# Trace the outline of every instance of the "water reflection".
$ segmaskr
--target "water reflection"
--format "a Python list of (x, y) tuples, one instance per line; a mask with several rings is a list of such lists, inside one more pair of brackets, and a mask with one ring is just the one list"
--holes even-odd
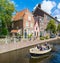
[(30, 58), (29, 63), (42, 63), (46, 62), (46, 59), (47, 61), (50, 57), (51, 59), (51, 56), (43, 56), (45, 57), (35, 58)]
[[(0, 54), (0, 63), (60, 63), (60, 44), (54, 43), (56, 42), (54, 41), (53, 43), (52, 43), (54, 47), (53, 49), (54, 50), (49, 53), (45, 55), (40, 57), (41, 58), (33, 58), (35, 59), (31, 58), (31, 57), (29, 53), (29, 49), (32, 47), (33, 47), (33, 46), (18, 50), (10, 52), (4, 54)], [(58, 41), (55, 41), (58, 42), (59, 43), (59, 39)]]

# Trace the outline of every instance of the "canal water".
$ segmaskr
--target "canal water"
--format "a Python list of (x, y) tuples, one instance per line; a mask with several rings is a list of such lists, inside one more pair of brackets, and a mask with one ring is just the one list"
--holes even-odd
[(2, 54), (0, 54), (0, 63), (60, 63), (60, 40), (59, 39), (51, 42), (48, 43), (54, 44), (53, 45), (53, 50), (49, 53), (45, 55), (40, 57), (41, 58), (33, 58), (35, 59), (31, 58), (31, 57), (29, 53), (29, 49), (37, 45), (31, 46), (26, 48), (13, 51)]

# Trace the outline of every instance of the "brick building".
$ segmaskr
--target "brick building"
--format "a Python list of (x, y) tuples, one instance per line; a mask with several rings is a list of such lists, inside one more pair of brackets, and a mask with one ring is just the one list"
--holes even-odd
[(37, 16), (38, 20), (39, 28), (40, 32), (40, 36), (45, 36), (46, 35), (46, 31), (45, 30), (49, 21), (51, 20), (49, 19), (54, 19), (56, 24), (56, 27), (60, 22), (55, 18), (54, 18), (50, 15), (41, 9), (41, 5), (39, 3), (35, 8), (33, 12), (33, 14), (36, 19)]
[(12, 26), (13, 30), (10, 32), (14, 33), (13, 29), (14, 30), (18, 30), (19, 31), (20, 29), (20, 34), (23, 34), (21, 35), (25, 34), (25, 31), (28, 35), (29, 34), (33, 33), (34, 29), (34, 19), (32, 13), (27, 9), (22, 10), (21, 12), (17, 12), (16, 14), (12, 19)]
[(39, 3), (35, 8), (33, 12), (32, 13), (27, 9), (22, 10), (21, 12), (17, 12), (15, 16), (13, 16), (12, 21), (12, 28), (14, 28), (10, 31), (13, 33), (17, 33), (17, 32), (21, 34), (21, 35), (25, 35), (25, 31), (27, 34), (28, 35), (32, 33), (35, 34), (33, 35), (37, 37), (42, 36), (46, 36), (47, 32), (46, 34), (46, 29), (47, 25), (50, 20), (50, 19), (54, 19), (54, 20), (56, 24), (56, 27), (60, 22), (55, 18), (54, 18), (50, 15), (41, 9), (41, 5)]

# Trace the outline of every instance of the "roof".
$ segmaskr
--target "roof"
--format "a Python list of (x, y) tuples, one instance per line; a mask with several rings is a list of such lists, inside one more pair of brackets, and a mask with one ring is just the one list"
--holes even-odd
[(38, 12), (35, 13), (38, 13), (38, 15), (42, 15), (43, 17), (43, 14), (44, 13), (52, 18), (53, 19), (58, 22), (60, 23), (57, 19), (53, 17), (43, 10), (37, 6), (33, 12), (33, 14), (34, 14), (37, 9), (38, 9), (43, 12), (43, 13), (42, 13), (38, 11)]
[(23, 17), (26, 11), (27, 13), (28, 9), (25, 9), (21, 11), (16, 13), (16, 15), (12, 17), (13, 22), (14, 21), (17, 21), (22, 18), (23, 18)]

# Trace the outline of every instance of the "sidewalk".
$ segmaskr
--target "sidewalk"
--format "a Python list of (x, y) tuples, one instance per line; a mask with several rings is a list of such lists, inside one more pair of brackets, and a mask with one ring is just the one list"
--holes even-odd
[[(0, 54), (3, 53), (11, 51), (18, 49), (19, 49), (30, 46), (35, 45), (41, 43), (48, 42), (49, 41), (56, 40), (58, 37), (54, 38), (53, 38), (46, 40), (40, 40), (36, 41), (38, 40), (32, 41), (28, 41), (24, 42), (20, 41), (22, 42), (10, 43), (2, 45), (0, 45)], [(60, 39), (60, 38), (59, 37), (59, 39)]]

